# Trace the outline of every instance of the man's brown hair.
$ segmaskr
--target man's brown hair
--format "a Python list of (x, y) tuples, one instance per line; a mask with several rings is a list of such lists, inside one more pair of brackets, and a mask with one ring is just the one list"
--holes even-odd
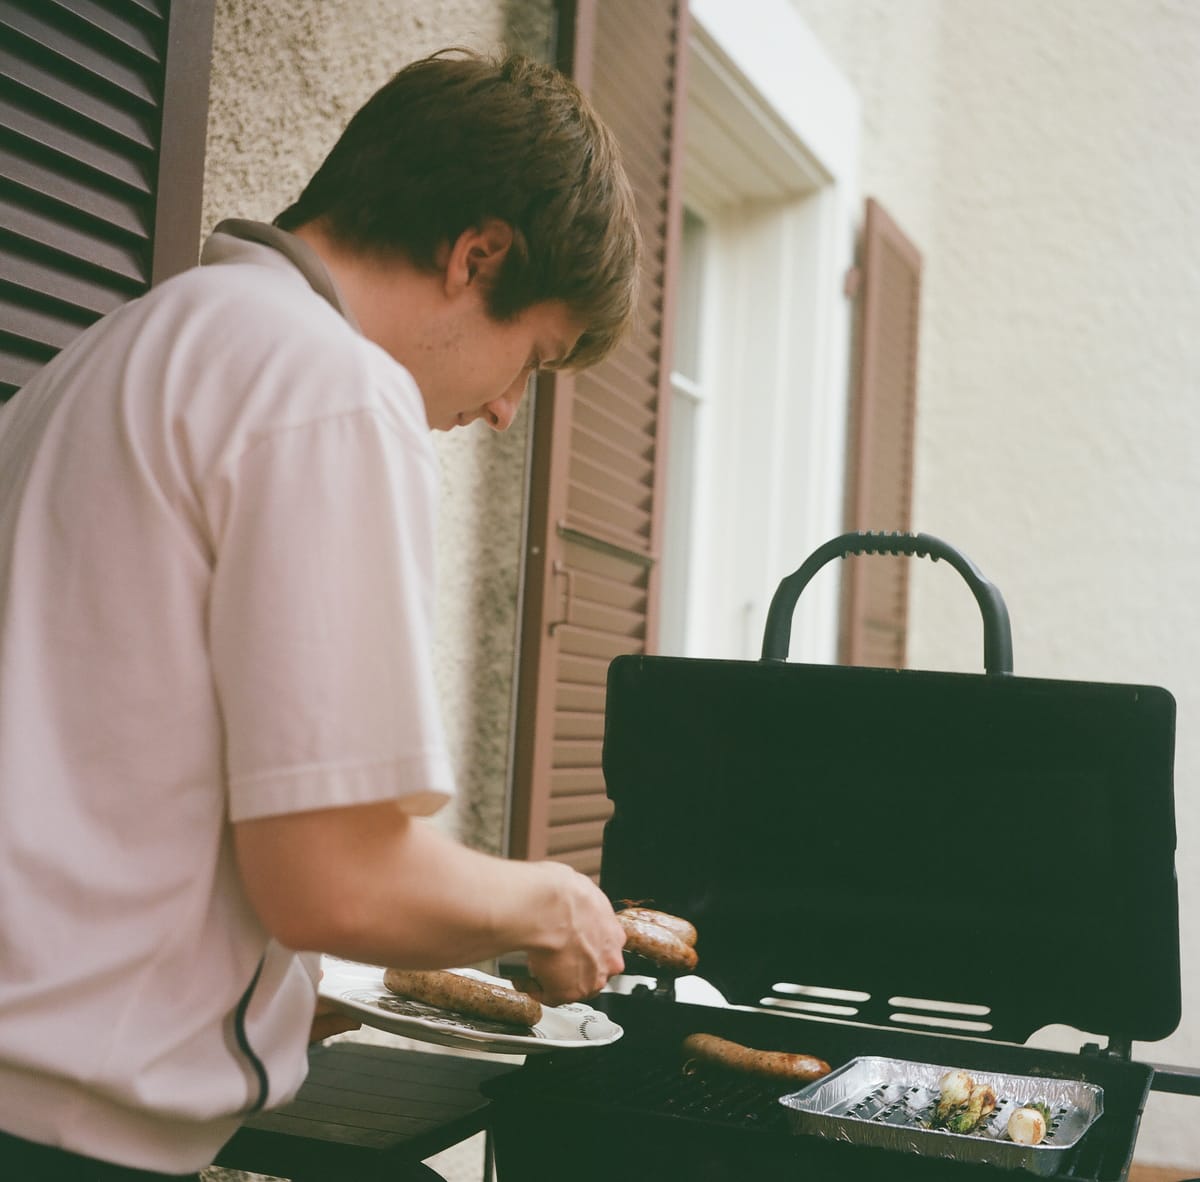
[(576, 86), (557, 70), (517, 54), (498, 59), (452, 49), (415, 62), (402, 69), (357, 112), (297, 201), (275, 220), (285, 230), (316, 220), (342, 245), (359, 252), (403, 257), (422, 268), (434, 268), (439, 247), (492, 217), (511, 225), (515, 238), (488, 298), (491, 315), (504, 321), (537, 302), (562, 301), (585, 328), (565, 365), (576, 369), (595, 363), (610, 351), (633, 315), (641, 244), (634, 201), (614, 138)]

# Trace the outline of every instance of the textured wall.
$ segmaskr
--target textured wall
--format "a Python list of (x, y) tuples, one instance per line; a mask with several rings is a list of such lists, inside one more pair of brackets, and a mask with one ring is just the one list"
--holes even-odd
[[(550, 1), (432, 0), (218, 0), (217, 7), (204, 208), (205, 231), (226, 215), (270, 219), (293, 199), (360, 104), (405, 62), (451, 44), (492, 51), (505, 44), (531, 52), (543, 50), (549, 26)], [(502, 843), (516, 626), (516, 608), (528, 414), (523, 411), (508, 435), (499, 437), (481, 426), (436, 437), (444, 476), (439, 559), (439, 612), (436, 653), (446, 724), (460, 779), (460, 798), (439, 820), (473, 845), (497, 851)]]
[[(1030, 675), (1159, 684), (1171, 689), (1180, 707), (1176, 770), (1185, 1018), (1172, 1040), (1136, 1050), (1148, 1060), (1200, 1064), (1200, 772), (1200, 630), (1194, 610), (1200, 567), (1195, 514), (1200, 495), (1200, 335), (1192, 327), (1200, 297), (1200, 5), (1189, 0), (793, 0), (864, 101), (863, 186), (893, 212), (925, 253), (915, 526), (959, 544), (1003, 591), (1012, 615), (1016, 670)], [(972, 598), (950, 569), (925, 563), (914, 568), (911, 663), (920, 667), (979, 669), (981, 636)], [(1200, 1170), (1200, 1138), (1194, 1101), (1154, 1095), (1147, 1112), (1138, 1157)]]

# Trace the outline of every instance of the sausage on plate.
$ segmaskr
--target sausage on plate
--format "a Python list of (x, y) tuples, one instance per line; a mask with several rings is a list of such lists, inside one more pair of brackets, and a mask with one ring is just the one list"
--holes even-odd
[(518, 990), (451, 971), (424, 971), (387, 968), (384, 975), (384, 986), (390, 991), (404, 997), (473, 1017), (531, 1027), (542, 1018), (542, 1006), (536, 999)]

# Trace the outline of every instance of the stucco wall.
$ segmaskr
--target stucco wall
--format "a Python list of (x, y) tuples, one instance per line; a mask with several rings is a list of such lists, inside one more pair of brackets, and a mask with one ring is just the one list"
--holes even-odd
[[(1175, 1037), (1134, 1051), (1151, 1061), (1200, 1064), (1200, 736), (1200, 628), (1195, 619), (1200, 553), (1195, 516), (1200, 493), (1200, 335), (1192, 326), (1200, 296), (1200, 7), (1186, 0), (793, 0), (797, 9), (857, 90), (863, 103), (863, 194), (879, 197), (916, 241), (925, 255), (914, 525), (961, 546), (1002, 590), (1012, 615), (1016, 671), (1030, 675), (1159, 684), (1174, 693), (1179, 709), (1176, 774), (1185, 1017)], [(979, 669), (981, 636), (972, 598), (948, 567), (914, 565), (911, 664), (934, 669)], [(1153, 1095), (1138, 1146), (1139, 1159), (1200, 1170), (1200, 1127), (1194, 1100)]]
[[(538, 53), (548, 32), (549, 0), (438, 0), (217, 0), (204, 205), (204, 233), (225, 215), (269, 219), (293, 200), (359, 105), (404, 63), (445, 46), (458, 45), (489, 51), (505, 45)], [(506, 436), (497, 436), (482, 425), (435, 437), (443, 472), (436, 656), (443, 711), (459, 775), (460, 797), (438, 820), (469, 843), (498, 852), (502, 843), (511, 702), (528, 413), (524, 409)]]

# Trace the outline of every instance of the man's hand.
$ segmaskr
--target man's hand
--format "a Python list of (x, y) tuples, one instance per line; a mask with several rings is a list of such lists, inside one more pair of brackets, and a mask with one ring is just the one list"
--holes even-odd
[(530, 975), (536, 983), (535, 996), (549, 1006), (590, 998), (600, 992), (610, 977), (624, 970), (622, 951), (626, 934), (615, 917), (609, 900), (587, 877), (557, 862), (538, 863), (552, 880), (551, 888), (558, 903), (560, 929), (543, 938), (543, 946), (529, 948), (528, 959)]

